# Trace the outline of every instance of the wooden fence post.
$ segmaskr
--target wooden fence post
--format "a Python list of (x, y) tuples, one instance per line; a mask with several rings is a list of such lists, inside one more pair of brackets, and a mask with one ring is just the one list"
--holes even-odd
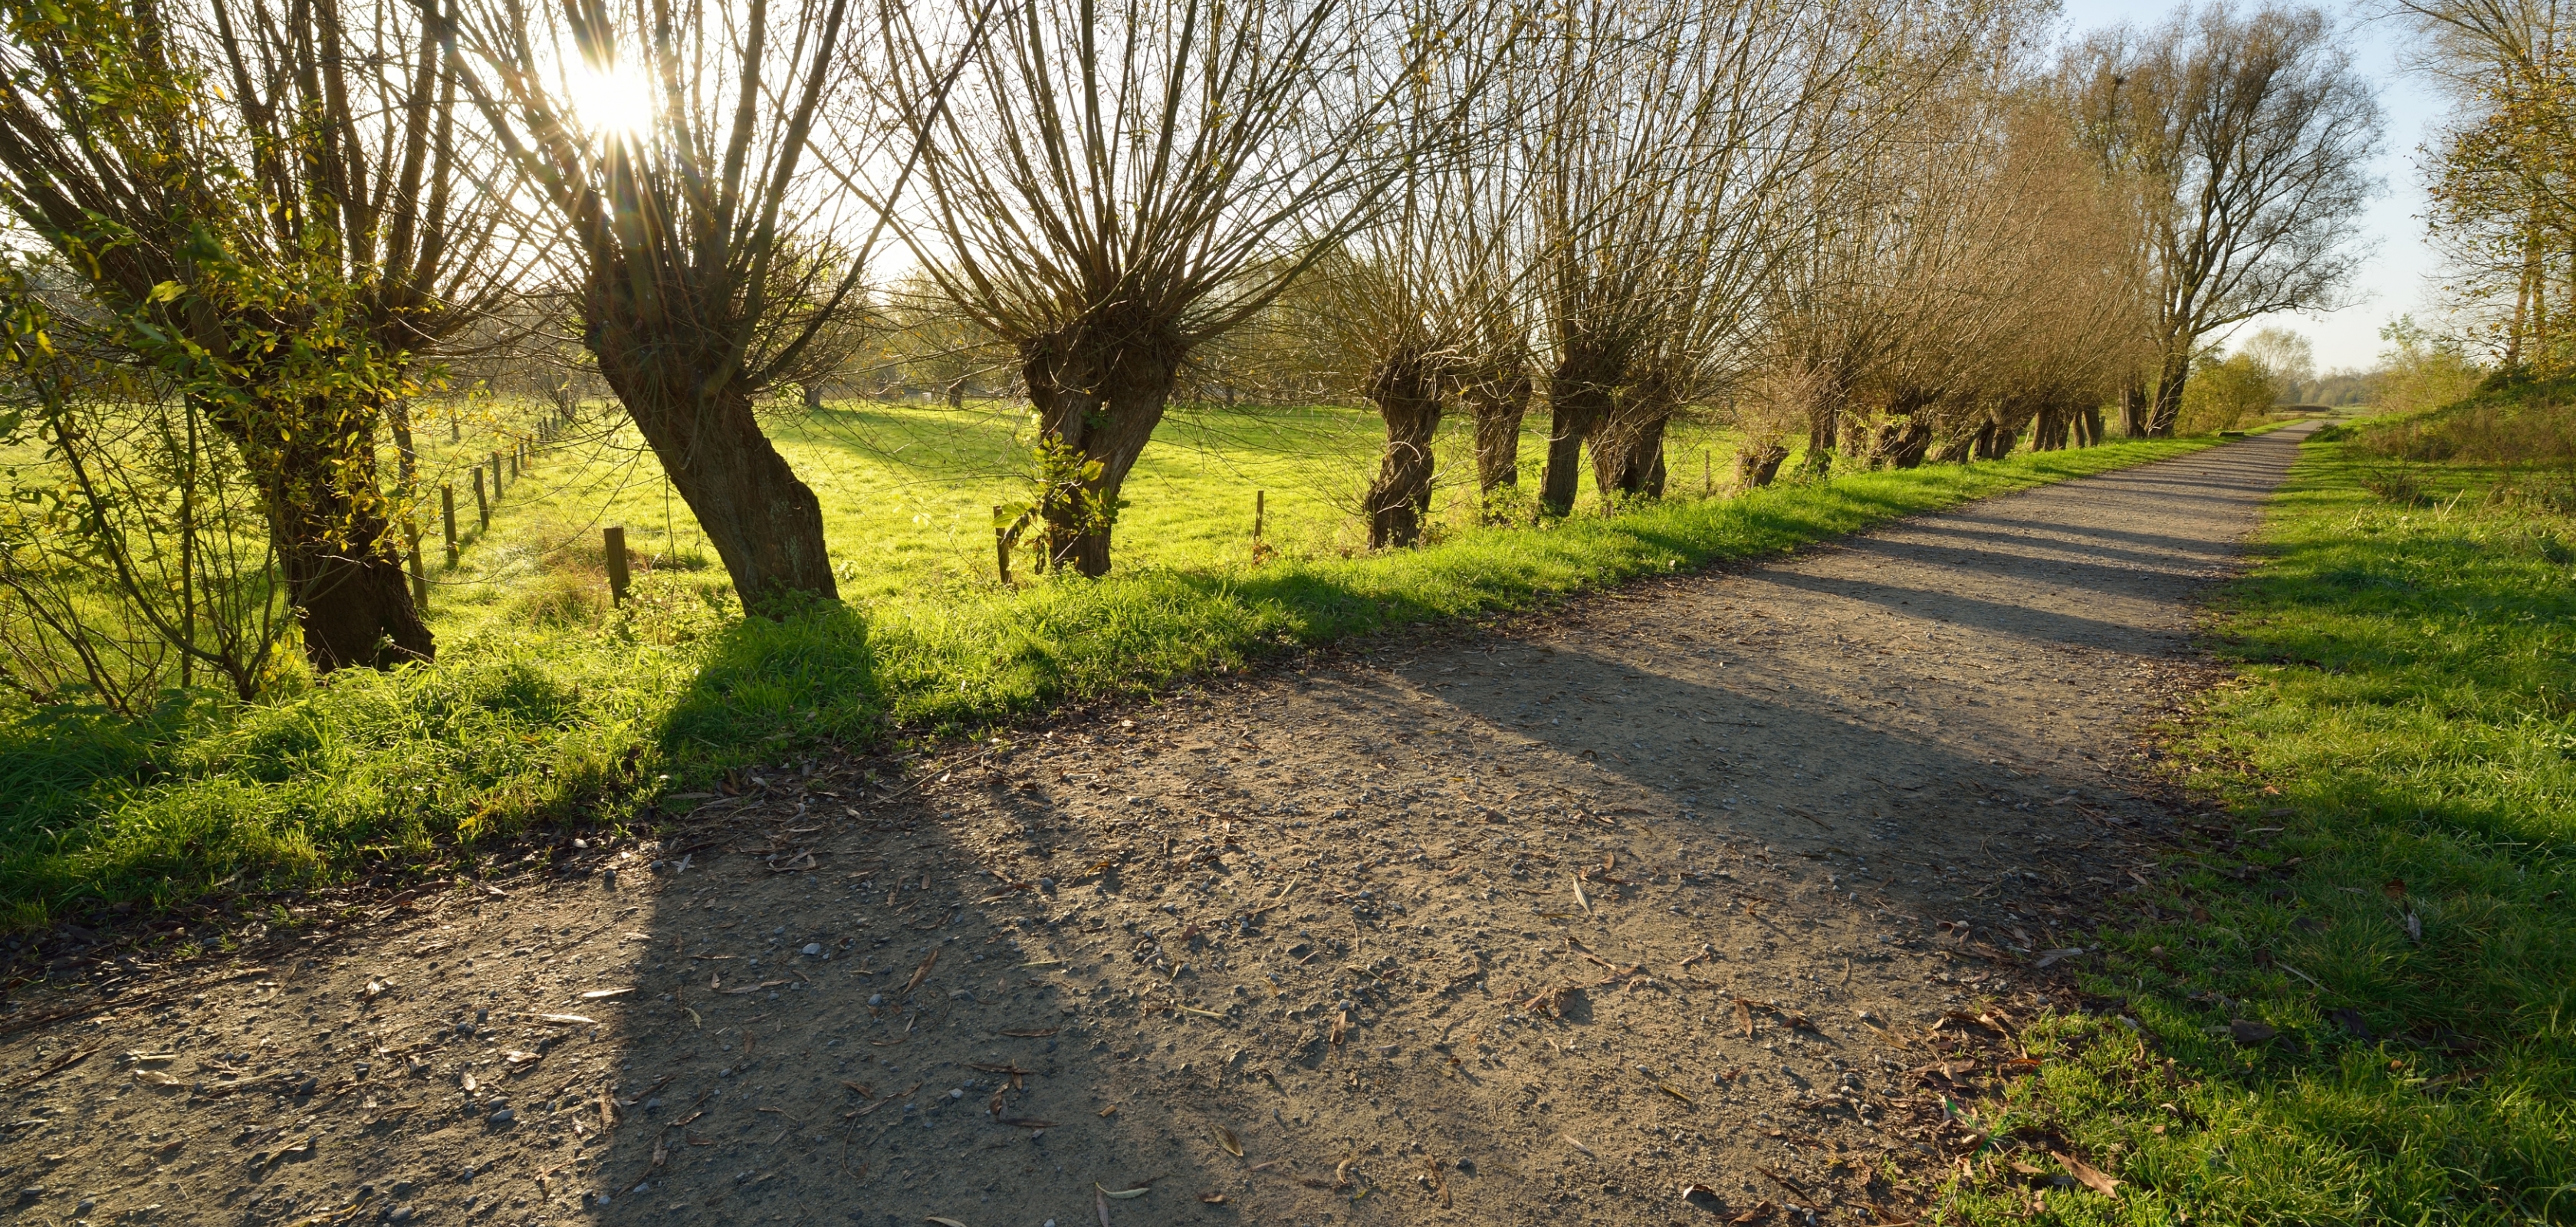
[(490, 453), (492, 496), (495, 503), (504, 493), (501, 452), (497, 450)]
[(479, 465), (473, 469), (473, 489), (478, 515), (478, 521), (481, 531), (488, 533), (490, 521), (490, 503), (486, 493), (483, 468)]
[(421, 557), (417, 527), (407, 516), (404, 523), (404, 530), (408, 559), (408, 568), (416, 607), (422, 611), (426, 611), (428, 600), (428, 588), (425, 575), (425, 566)]
[(1265, 513), (1266, 491), (1257, 489), (1255, 503), (1255, 517), (1252, 534), (1256, 547), (1263, 537)]
[(456, 521), (454, 490), (452, 483), (443, 483), (441, 489), (442, 515), (445, 541), (446, 567), (452, 571), (458, 566), (460, 558)]
[(993, 508), (994, 528), (997, 557), (997, 568), (1000, 581), (1006, 587), (1011, 583), (1010, 566), (1011, 541), (1008, 531), (1003, 522), (1003, 508), (997, 505)]
[(604, 546), (608, 577), (613, 603), (622, 604), (627, 597), (629, 577), (624, 528), (620, 526), (609, 526), (603, 529)]

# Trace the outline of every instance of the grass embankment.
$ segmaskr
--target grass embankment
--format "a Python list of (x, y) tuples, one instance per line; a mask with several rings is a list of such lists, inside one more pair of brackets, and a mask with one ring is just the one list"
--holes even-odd
[(2576, 838), (2576, 483), (2568, 476), (2463, 466), (2393, 468), (2384, 453), (2344, 436), (2311, 443), (2270, 515), (2261, 569), (2232, 589), (2217, 631), (2218, 651), (2241, 664), (2239, 681), (2212, 693), (2172, 749), (2192, 788), (2226, 798), (2240, 818), (2237, 835), (2175, 862), (2169, 888), (2141, 898), (2145, 923), (2111, 934), (2088, 991), (2122, 1000), (2136, 1027), (2098, 1015), (2054, 1019), (2026, 1038), (2049, 1064), (1994, 1127), (1996, 1136), (2061, 1137), (2124, 1180), (2116, 1201), (2078, 1190), (2034, 1196), (1994, 1155), (1961, 1190), (1971, 1220), (2163, 1223), (2576, 1223)]
[(1194, 672), (1230, 670), (1285, 646), (1318, 644), (1404, 624), (1478, 615), (1628, 578), (1785, 550), (1889, 518), (2204, 447), (2206, 440), (2139, 442), (1770, 488), (1740, 498), (1671, 501), (1534, 528), (1461, 529), (1428, 547), (1375, 554), (1290, 556), (1259, 565), (1127, 566), (1105, 581), (1050, 580), (1014, 589), (957, 585), (912, 598), (820, 606), (779, 621), (728, 617), (680, 577), (645, 577), (629, 605), (591, 621), (567, 619), (541, 632), (496, 623), (485, 633), (448, 637), (436, 665), (382, 673), (351, 670), (308, 692), (250, 709), (178, 713), (155, 731), (71, 715), (0, 722), (0, 906), (17, 926), (104, 900), (184, 901), (226, 882), (273, 888), (370, 872), (450, 865), (462, 844), (544, 820), (623, 821), (660, 796), (734, 766), (781, 759), (814, 746), (971, 731), (1065, 697), (1135, 695)]

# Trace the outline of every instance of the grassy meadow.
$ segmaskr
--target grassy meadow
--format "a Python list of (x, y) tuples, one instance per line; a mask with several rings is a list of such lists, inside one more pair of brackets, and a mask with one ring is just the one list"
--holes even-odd
[(2576, 478), (2566, 470), (2409, 462), (2397, 456), (2429, 433), (2420, 421), (2333, 428), (2308, 444), (2259, 541), (2262, 566), (2230, 591), (2211, 644), (2238, 672), (2175, 735), (2173, 760), (2189, 786), (2235, 808), (2239, 834), (2172, 861), (2164, 890), (2142, 896), (2139, 918), (2102, 936), (2105, 957), (2085, 987), (2120, 1004), (2116, 1013), (2057, 1017), (2026, 1037), (2047, 1066), (1990, 1125), (1996, 1137), (2059, 1138), (2124, 1181), (2115, 1200), (2078, 1189), (2037, 1194), (1994, 1159), (1961, 1185), (1955, 1208), (1979, 1222), (2523, 1224), (2576, 1222), (2576, 760)]
[[(720, 586), (722, 568), (630, 426), (579, 426), (552, 444), (498, 502), (489, 534), (476, 527), (468, 466), (490, 455), (492, 436), (525, 429), (533, 414), (468, 409), (452, 443), (440, 420), (430, 420), (423, 446), (424, 527), (436, 522), (436, 484), (454, 485), (464, 546), (458, 569), (446, 571), (437, 541), (429, 540), (432, 622), (444, 636), (545, 620), (567, 611), (595, 611), (607, 602), (600, 528), (622, 525), (636, 569), (705, 575)], [(1024, 464), (1035, 435), (1023, 410), (974, 402), (955, 410), (942, 404), (842, 401), (819, 412), (783, 414), (770, 423), (778, 448), (821, 499), (842, 599), (866, 607), (980, 595), (997, 588), (991, 508), (1026, 497)], [(1366, 549), (1360, 499), (1376, 471), (1384, 427), (1370, 411), (1329, 406), (1235, 409), (1177, 405), (1126, 483), (1115, 556), (1118, 569), (1220, 569), (1249, 561), (1256, 491), (1262, 492), (1264, 543), (1289, 558), (1345, 557)], [(1432, 540), (1474, 528), (1478, 503), (1465, 420), (1452, 417), (1442, 431)], [(1693, 496), (1733, 462), (1733, 434), (1685, 423), (1670, 444), (1673, 491)], [(1531, 484), (1544, 460), (1543, 417), (1534, 416), (1522, 441), (1524, 473)], [(614, 422), (613, 407), (592, 404), (581, 416)]]

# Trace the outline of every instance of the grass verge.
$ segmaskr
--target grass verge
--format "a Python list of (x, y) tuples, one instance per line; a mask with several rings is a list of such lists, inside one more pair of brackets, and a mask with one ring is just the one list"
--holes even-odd
[(789, 758), (825, 744), (853, 747), (974, 732), (1062, 699), (1144, 694), (1192, 673), (1234, 671), (1267, 654), (1411, 624), (1488, 614), (1631, 578), (1783, 551), (1903, 515), (2196, 450), (2208, 440), (2158, 440), (1780, 486), (1736, 498), (1668, 501), (1531, 528), (1467, 529), (1424, 549), (1188, 569), (1139, 567), (1100, 581), (1053, 580), (1016, 589), (953, 590), (938, 600), (818, 606), (780, 620), (732, 618), (684, 579), (646, 577), (635, 600), (603, 619), (449, 639), (435, 665), (381, 673), (350, 670), (303, 694), (246, 709), (196, 708), (144, 729), (62, 711), (0, 721), (0, 914), (21, 928), (104, 902), (181, 903), (228, 884), (268, 889), (451, 864), (477, 841), (543, 821), (621, 822), (726, 769)]
[(2576, 863), (2576, 523), (2554, 480), (2482, 467), (2417, 468), (2396, 484), (2366, 443), (2312, 441), (2271, 512), (2259, 570), (2233, 587), (2219, 614), (2217, 649), (2239, 669), (2175, 738), (2173, 764), (2238, 816), (2236, 834), (2173, 860), (2161, 888), (2134, 896), (2142, 921), (2110, 931), (2085, 989), (2116, 1008), (2049, 1020), (2024, 1038), (2047, 1065), (2013, 1094), (1989, 1136), (2058, 1139), (2125, 1181), (2111, 1198), (2016, 1175), (1994, 1151), (1958, 1186), (1952, 1208), (1971, 1222), (2500, 1224), (2576, 1221)]

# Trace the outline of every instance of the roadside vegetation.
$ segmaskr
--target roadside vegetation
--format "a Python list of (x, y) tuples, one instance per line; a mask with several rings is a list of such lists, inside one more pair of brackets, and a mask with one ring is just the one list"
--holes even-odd
[[(1975, 1221), (2515, 1224), (2576, 1221), (2576, 839), (2576, 477), (2566, 467), (2495, 463), (2496, 422), (2567, 422), (2557, 388), (2518, 382), (2421, 415), (2331, 428), (2309, 443), (2261, 538), (2262, 566), (2228, 591), (2211, 643), (2239, 669), (2171, 739), (2168, 762), (2186, 788), (2233, 813), (2208, 844), (2173, 856), (2155, 889), (2132, 896), (2137, 915), (2110, 929), (2084, 985), (2098, 1012), (2055, 1017), (2024, 1038), (2047, 1065), (1990, 1127), (2061, 1140), (2122, 1181), (2115, 1200), (2032, 1181), (1989, 1163), (1961, 1186), (1959, 1208)], [(2430, 439), (2450, 440), (2440, 464), (2416, 462)]]
[(220, 884), (277, 888), (370, 875), (431, 873), (534, 821), (621, 824), (740, 767), (902, 739), (968, 736), (1057, 699), (1139, 695), (1188, 675), (1234, 671), (1274, 653), (1439, 620), (1488, 615), (1633, 577), (1778, 552), (1890, 518), (2206, 446), (2191, 439), (2126, 442), (1989, 463), (1855, 474), (1714, 499), (1671, 499), (1530, 526), (1478, 526), (1414, 550), (1199, 559), (1193, 566), (1140, 566), (1096, 582), (936, 586), (862, 603), (822, 602), (772, 618), (743, 618), (713, 602), (691, 573), (645, 574), (625, 606), (566, 606), (537, 626), (497, 615), (454, 637), (438, 661), (391, 671), (354, 671), (258, 705), (174, 704), (137, 721), (88, 705), (19, 706), (0, 722), (0, 901), (19, 925), (102, 903), (187, 901)]

